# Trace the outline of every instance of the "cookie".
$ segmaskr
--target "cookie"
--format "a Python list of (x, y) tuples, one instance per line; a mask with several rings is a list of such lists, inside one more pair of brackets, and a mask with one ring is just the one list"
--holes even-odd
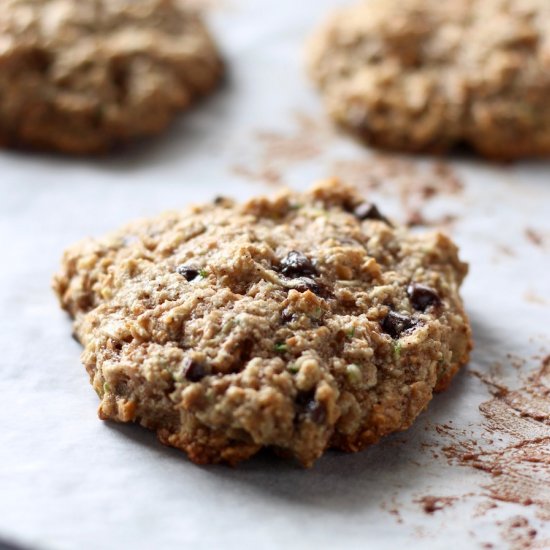
[(373, 205), (339, 182), (327, 181), (302, 194), (285, 191), (272, 198), (259, 197), (240, 205), (226, 199), (134, 223), (102, 239), (83, 241), (67, 251), (53, 285), (62, 305), (74, 318), (75, 335), (84, 347), (82, 359), (101, 402), (98, 411), (102, 419), (139, 423), (157, 432), (161, 442), (182, 449), (196, 463), (239, 462), (266, 447), (309, 466), (329, 447), (355, 452), (394, 431), (406, 429), (431, 400), (434, 391), (443, 390), (467, 359), (471, 345), (470, 329), (458, 291), (468, 267), (458, 259), (456, 246), (442, 233), (412, 234), (406, 228), (395, 226)]
[(443, 152), (457, 145), (466, 145), (487, 158), (512, 159), (529, 156), (548, 156), (550, 152), (550, 44), (550, 3), (544, 0), (373, 0), (337, 11), (313, 37), (309, 45), (309, 66), (311, 75), (322, 95), (328, 111), (337, 123), (371, 145), (408, 152)]
[(0, 145), (50, 150), (73, 154), (91, 154), (105, 151), (128, 140), (160, 133), (178, 112), (188, 108), (195, 99), (211, 91), (218, 82), (222, 73), (222, 62), (207, 29), (197, 14), (180, 6), (176, 0), (96, 0), (92, 1), (60, 0), (0, 0)]

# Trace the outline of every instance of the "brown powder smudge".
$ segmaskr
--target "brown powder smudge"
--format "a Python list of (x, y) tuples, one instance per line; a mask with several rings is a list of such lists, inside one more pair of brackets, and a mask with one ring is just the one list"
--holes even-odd
[[(447, 497), (424, 496), (415, 500), (427, 514), (431, 515), (456, 501), (471, 497), (484, 498), (472, 512), (472, 520), (508, 503), (528, 507), (543, 524), (550, 520), (550, 355), (534, 355), (531, 360), (540, 361), (539, 367), (526, 376), (520, 375), (530, 362), (510, 352), (506, 356), (512, 367), (518, 371), (522, 380), (519, 389), (509, 389), (501, 380), (504, 365), (496, 361), (486, 374), (469, 370), (488, 387), (494, 398), (482, 403), (479, 408), (483, 418), (480, 432), (454, 428), (451, 423), (434, 425), (435, 430), (443, 439), (443, 444), (435, 444), (435, 448), (446, 456), (449, 464), (473, 468), (485, 474), (487, 480), (481, 484), (480, 491)], [(481, 543), (481, 548), (507, 548), (511, 550), (541, 550), (550, 548), (550, 538), (542, 538), (526, 517), (515, 515), (504, 521), (496, 521), (501, 540), (498, 544), (490, 542)], [(423, 443), (422, 447), (434, 448), (433, 443)]]
[(394, 495), (389, 502), (382, 502), (381, 507), (384, 510), (394, 517), (395, 521), (399, 524), (403, 524), (403, 519), (400, 510), (401, 504), (397, 502), (396, 498)]
[(420, 503), (424, 511), (429, 514), (432, 514), (453, 505), (456, 500), (459, 498), (455, 496), (440, 497), (428, 495), (420, 498), (414, 501)]
[(517, 515), (503, 522), (499, 522), (501, 536), (504, 541), (508, 543), (509, 550), (541, 550), (550, 548), (550, 540), (537, 540), (538, 536), (537, 530), (531, 526), (527, 518)]
[(232, 172), (236, 175), (251, 180), (260, 180), (271, 185), (282, 185), (282, 174), (272, 167), (266, 167), (258, 169), (252, 169), (239, 164), (232, 167)]
[[(456, 220), (456, 215), (447, 214), (435, 219), (428, 219), (424, 212), (426, 206), (441, 196), (457, 195), (463, 192), (464, 185), (452, 167), (441, 160), (422, 162), (405, 157), (366, 150), (360, 157), (328, 160), (326, 177), (335, 177), (356, 187), (365, 194), (375, 191), (392, 198), (397, 197), (404, 214), (403, 222), (409, 226), (436, 226), (440, 228), (450, 228)], [(268, 130), (255, 131), (254, 140), (258, 151), (254, 162), (238, 163), (230, 167), (232, 174), (251, 180), (278, 186), (286, 180), (285, 171), (294, 166), (317, 160), (327, 162), (330, 145), (337, 135), (331, 126), (304, 113), (294, 112), (294, 129), (287, 132)]]
[(479, 408), (483, 416), (483, 426), (482, 443), (455, 432), (448, 426), (437, 426), (438, 431), (451, 439), (452, 444), (442, 449), (452, 463), (472, 467), (487, 473), (490, 477), (484, 488), (492, 500), (536, 507), (538, 517), (544, 520), (550, 520), (550, 355), (542, 360), (539, 370), (527, 378), (524, 385), (516, 390), (510, 390), (490, 379), (481, 378), (492, 387), (494, 398), (481, 404)]
[(525, 228), (524, 233), (527, 240), (532, 244), (537, 247), (544, 247), (544, 240), (542, 235), (538, 232), (532, 228), (528, 227), (529, 228)]
[(321, 155), (325, 148), (331, 132), (329, 128), (320, 126), (314, 119), (303, 113), (295, 112), (293, 116), (294, 130), (288, 133), (269, 130), (259, 130), (254, 133), (254, 140), (259, 148), (258, 159), (254, 166), (245, 165), (241, 163), (232, 166), (231, 170), (234, 174), (253, 181), (259, 181), (273, 185), (279, 185), (284, 181), (283, 173), (285, 169), (314, 159)]
[(409, 226), (439, 226), (450, 227), (456, 220), (456, 216), (448, 214), (434, 220), (427, 219), (423, 212), (428, 204), (440, 196), (458, 195), (463, 191), (464, 185), (451, 166), (441, 161), (437, 161), (424, 164), (405, 158), (379, 153), (375, 153), (369, 158), (358, 160), (339, 160), (334, 162), (331, 167), (331, 172), (343, 180), (354, 185), (364, 192), (378, 191), (391, 196), (397, 195), (402, 209), (405, 215), (405, 223)]

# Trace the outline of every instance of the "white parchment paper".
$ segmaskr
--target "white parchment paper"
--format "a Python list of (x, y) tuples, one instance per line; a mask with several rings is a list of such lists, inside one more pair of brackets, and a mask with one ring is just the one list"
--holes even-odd
[[(138, 427), (106, 424), (96, 418), (97, 398), (79, 361), (80, 347), (70, 337), (71, 327), (49, 287), (64, 247), (83, 237), (103, 234), (129, 220), (226, 194), (241, 198), (272, 191), (272, 186), (242, 176), (234, 166), (254, 166), (262, 152), (261, 131), (295, 133), (297, 112), (323, 121), (320, 101), (303, 72), (303, 44), (308, 34), (338, 0), (233, 0), (210, 13), (210, 21), (226, 57), (230, 74), (225, 88), (179, 119), (168, 134), (108, 158), (75, 160), (55, 156), (0, 152), (0, 436), (0, 537), (37, 549), (258, 548), (318, 549), (329, 548), (476, 548), (490, 542), (497, 548), (516, 548), (501, 526), (515, 516), (527, 518), (543, 548), (550, 531), (534, 507), (502, 502), (486, 513), (480, 513), (488, 474), (448, 462), (443, 454), (432, 449), (444, 443), (435, 426), (452, 422), (454, 427), (476, 433), (481, 420), (478, 405), (490, 397), (487, 388), (466, 369), (454, 381), (449, 391), (437, 397), (412, 428), (354, 456), (330, 452), (309, 471), (273, 457), (259, 457), (236, 468), (195, 466), (180, 452), (159, 445), (154, 435)], [(543, 161), (496, 166), (468, 157), (449, 161), (465, 185), (462, 193), (439, 198), (429, 203), (430, 216), (453, 212), (458, 218), (449, 229), (472, 269), (462, 292), (474, 327), (476, 346), (469, 369), (486, 372), (499, 361), (502, 375), (512, 386), (519, 377), (507, 354), (526, 358), (524, 369), (534, 368), (533, 354), (548, 352), (550, 211), (550, 164)], [(333, 136), (311, 158), (279, 167), (287, 185), (303, 189), (317, 179), (331, 174), (338, 159), (362, 159), (370, 154), (345, 136)], [(374, 195), (382, 210), (400, 219), (405, 215), (390, 183)], [(427, 515), (418, 500), (427, 495), (460, 497), (442, 510)], [(525, 233), (531, 229), (540, 237), (538, 244)]]

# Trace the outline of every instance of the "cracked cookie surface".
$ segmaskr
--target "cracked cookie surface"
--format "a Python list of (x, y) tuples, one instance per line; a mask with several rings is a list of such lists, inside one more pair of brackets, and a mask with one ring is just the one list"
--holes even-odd
[(136, 138), (157, 134), (165, 128), (179, 111), (185, 110), (196, 98), (209, 92), (218, 82), (222, 73), (222, 64), (216, 48), (200, 17), (174, 0), (0, 0), (0, 145), (51, 150), (74, 154), (98, 153)]
[(501, 159), (550, 155), (550, 103), (546, 100), (550, 93), (550, 4), (545, 0), (455, 0), (448, 2), (437, 0), (373, 0), (337, 11), (311, 39), (309, 54), (310, 73), (322, 93), (328, 111), (336, 122), (370, 144), (389, 149), (413, 152), (440, 152), (464, 143), (486, 157)]
[(309, 466), (329, 447), (355, 452), (393, 431), (406, 429), (431, 400), (434, 391), (443, 390), (460, 367), (466, 363), (471, 346), (470, 328), (458, 291), (468, 267), (458, 259), (456, 246), (442, 233), (413, 234), (403, 227), (396, 227), (351, 188), (331, 179), (315, 186), (305, 193), (283, 192), (271, 198), (259, 197), (240, 205), (222, 197), (214, 202), (131, 224), (104, 238), (86, 240), (67, 250), (53, 284), (63, 306), (74, 319), (75, 334), (84, 347), (82, 358), (100, 400), (100, 418), (139, 423), (156, 431), (162, 442), (184, 450), (196, 463), (239, 462), (266, 447)]

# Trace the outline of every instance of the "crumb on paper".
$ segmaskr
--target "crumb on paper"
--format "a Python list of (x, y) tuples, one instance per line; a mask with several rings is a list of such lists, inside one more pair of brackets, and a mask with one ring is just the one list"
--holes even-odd
[(548, 306), (550, 302), (546, 299), (531, 290), (527, 290), (524, 294), (523, 297), (526, 302), (543, 306)]

